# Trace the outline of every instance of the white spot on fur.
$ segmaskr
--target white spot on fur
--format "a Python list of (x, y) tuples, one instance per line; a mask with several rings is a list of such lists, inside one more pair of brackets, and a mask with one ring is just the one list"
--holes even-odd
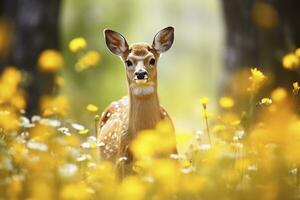
[(148, 95), (154, 93), (154, 86), (149, 86), (145, 87), (134, 87), (133, 90), (133, 94), (136, 95), (140, 96), (143, 95)]
[(135, 70), (136, 71), (145, 69), (144, 68), (144, 64), (143, 60), (139, 60), (138, 62), (137, 60), (137, 64)]

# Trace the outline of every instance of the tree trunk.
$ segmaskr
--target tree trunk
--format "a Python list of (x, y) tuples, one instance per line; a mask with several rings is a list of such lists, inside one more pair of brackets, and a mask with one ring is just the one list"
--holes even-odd
[(45, 49), (59, 49), (59, 16), (60, 0), (2, 0), (2, 16), (10, 23), (13, 30), (13, 36), (10, 51), (1, 61), (1, 68), (2, 68), (8, 65), (13, 65), (28, 73), (29, 77), (29, 82), (26, 87), (27, 99), (27, 110), (30, 115), (37, 112), (39, 99), (43, 94), (51, 94), (54, 86), (54, 74), (49, 73), (47, 74), (39, 72), (37, 66), (38, 55)]
[(295, 50), (295, 48), (300, 47), (300, 0), (263, 0), (259, 1), (255, 0), (223, 0), (222, 2), (226, 31), (225, 64), (224, 74), (222, 78), (222, 94), (228, 94), (245, 101), (246, 94), (240, 91), (246, 91), (245, 85), (241, 82), (249, 77), (248, 71), (250, 67), (256, 67), (269, 75), (269, 89), (279, 86), (283, 86), (291, 90), (292, 82), (299, 80), (295, 71), (284, 70), (281, 63), (283, 55)]

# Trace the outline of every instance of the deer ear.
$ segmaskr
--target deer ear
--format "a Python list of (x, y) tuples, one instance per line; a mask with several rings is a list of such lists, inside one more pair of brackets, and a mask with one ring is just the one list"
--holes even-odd
[(168, 50), (172, 46), (174, 39), (174, 28), (170, 26), (171, 27), (167, 27), (161, 30), (155, 35), (152, 46), (153, 46), (154, 50), (155, 49), (160, 53), (162, 53)]
[(125, 52), (128, 50), (128, 45), (125, 38), (119, 33), (109, 29), (105, 29), (104, 32), (105, 41), (108, 48), (111, 52), (119, 56), (120, 56)]

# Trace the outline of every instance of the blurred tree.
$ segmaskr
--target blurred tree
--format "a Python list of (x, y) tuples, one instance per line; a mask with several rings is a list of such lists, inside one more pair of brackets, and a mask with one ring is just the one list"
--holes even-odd
[(48, 73), (42, 73), (38, 71), (37, 62), (39, 54), (45, 49), (59, 49), (59, 26), (58, 19), (59, 21), (60, 0), (0, 0), (1, 20), (6, 27), (6, 31), (13, 34), (3, 34), (8, 36), (4, 41), (10, 40), (7, 51), (0, 56), (0, 67), (2, 68), (8, 65), (13, 65), (28, 73), (28, 82), (26, 86), (27, 98), (27, 110), (29, 115), (35, 113), (38, 108), (38, 102), (41, 95), (53, 93), (52, 92), (54, 85), (54, 74)]
[(300, 0), (223, 0), (222, 2), (226, 31), (225, 64), (225, 70), (222, 82), (222, 92), (243, 98), (246, 90), (245, 85), (242, 81), (245, 77), (249, 75), (249, 67), (257, 67), (268, 74), (270, 78), (270, 89), (279, 85), (291, 89), (292, 82), (297, 80), (297, 75), (295, 71), (288, 71), (283, 68), (281, 63), (283, 55), (295, 50), (295, 48), (300, 47)]

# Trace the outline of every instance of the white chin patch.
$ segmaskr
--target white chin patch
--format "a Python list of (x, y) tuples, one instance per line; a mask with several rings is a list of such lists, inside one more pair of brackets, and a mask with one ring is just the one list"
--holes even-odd
[(131, 88), (133, 89), (133, 94), (139, 96), (152, 94), (154, 91), (154, 86), (148, 86), (146, 87), (135, 87)]

